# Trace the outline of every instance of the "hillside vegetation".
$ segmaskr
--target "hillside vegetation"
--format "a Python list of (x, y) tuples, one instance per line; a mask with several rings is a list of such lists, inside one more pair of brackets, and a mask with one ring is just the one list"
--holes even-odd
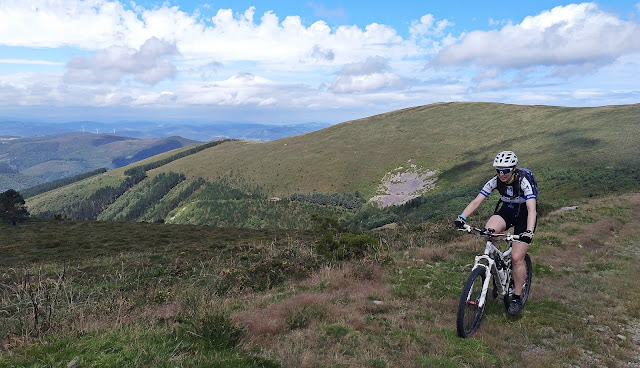
[[(451, 223), (433, 221), (416, 226), (388, 229), (366, 235), (340, 234), (330, 222), (321, 221), (317, 232), (225, 229), (210, 227), (123, 222), (38, 220), (0, 230), (0, 317), (0, 366), (201, 367), (534, 367), (632, 367), (640, 363), (640, 291), (636, 286), (640, 281), (640, 197), (639, 193), (575, 201), (576, 209), (553, 212), (542, 218), (530, 251), (534, 267), (532, 293), (520, 317), (507, 316), (501, 300), (489, 300), (479, 332), (468, 340), (455, 336), (455, 313), (461, 289), (475, 255), (482, 248), (482, 239), (454, 232)], [(327, 233), (330, 239), (351, 239), (350, 244), (358, 253), (325, 252)]]
[(208, 181), (233, 173), (240, 173), (248, 180), (255, 182), (274, 195), (286, 196), (296, 192), (351, 192), (358, 190), (370, 197), (386, 173), (411, 162), (423, 168), (439, 171), (443, 186), (450, 183), (476, 184), (492, 174), (491, 162), (497, 152), (510, 148), (518, 154), (523, 165), (535, 170), (620, 167), (637, 166), (640, 158), (638, 149), (640, 128), (640, 105), (617, 106), (593, 108), (574, 108), (543, 106), (524, 106), (487, 103), (444, 103), (406, 109), (339, 124), (321, 131), (265, 143), (245, 142), (232, 142), (167, 165), (158, 170), (183, 173), (188, 177), (202, 177)]
[[(514, 150), (520, 157), (521, 165), (534, 170), (542, 193), (540, 204), (543, 214), (579, 198), (640, 189), (640, 105), (575, 108), (547, 106), (524, 106), (489, 103), (441, 103), (400, 110), (340, 124), (313, 133), (267, 142), (225, 141), (180, 155), (170, 152), (29, 199), (28, 205), (32, 214), (45, 217), (57, 214), (65, 218), (114, 219), (115, 208), (129, 208), (132, 212), (117, 218), (224, 226), (302, 228), (311, 226), (305, 213), (310, 211), (341, 218), (355, 226), (369, 228), (397, 221), (416, 223), (435, 217), (452, 215), (477, 194), (484, 182), (494, 174), (491, 163), (495, 153), (507, 149)], [(401, 207), (377, 210), (362, 204), (377, 193), (384, 178), (401, 172), (434, 173), (435, 189), (418, 192), (417, 198)], [(352, 196), (359, 205), (348, 207), (327, 205), (308, 199), (314, 196), (332, 197), (337, 194)], [(81, 215), (75, 210), (86, 208), (100, 190), (110, 196), (89, 216)], [(160, 181), (175, 177), (184, 178), (173, 182), (151, 184), (151, 179), (162, 174)], [(142, 181), (127, 185), (136, 170)], [(145, 190), (155, 185), (164, 188), (161, 192)], [(162, 206), (162, 211), (153, 210), (150, 206)], [(113, 205), (112, 211), (101, 214)], [(121, 197), (129, 189), (131, 194)]]

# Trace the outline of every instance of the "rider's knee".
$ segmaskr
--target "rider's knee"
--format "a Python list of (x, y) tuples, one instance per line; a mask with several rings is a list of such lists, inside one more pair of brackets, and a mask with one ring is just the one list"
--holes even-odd
[(524, 256), (520, 257), (512, 257), (512, 263), (517, 266), (525, 263), (524, 258)]

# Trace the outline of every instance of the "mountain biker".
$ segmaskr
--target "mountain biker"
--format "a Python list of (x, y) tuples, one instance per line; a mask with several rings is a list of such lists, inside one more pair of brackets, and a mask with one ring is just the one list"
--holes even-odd
[(524, 306), (520, 297), (526, 276), (526, 267), (524, 259), (533, 237), (537, 222), (536, 201), (538, 188), (533, 186), (535, 180), (529, 180), (525, 174), (528, 170), (515, 167), (519, 160), (513, 151), (502, 151), (496, 155), (493, 165), (498, 173), (486, 183), (476, 198), (471, 201), (455, 221), (455, 225), (460, 229), (464, 226), (467, 218), (475, 211), (495, 188), (500, 192), (500, 201), (494, 213), (487, 222), (485, 228), (501, 233), (513, 226), (515, 234), (519, 234), (519, 241), (514, 241), (512, 247), (512, 266), (515, 290), (507, 312), (511, 315), (518, 315)]

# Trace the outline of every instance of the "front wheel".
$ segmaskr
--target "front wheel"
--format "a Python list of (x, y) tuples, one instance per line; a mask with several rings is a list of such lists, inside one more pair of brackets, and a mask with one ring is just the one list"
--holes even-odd
[(480, 307), (479, 302), (482, 295), (484, 282), (486, 275), (486, 271), (485, 267), (476, 267), (471, 273), (465, 283), (463, 289), (458, 306), (457, 319), (457, 335), (463, 338), (471, 336), (479, 327), (485, 306)]
[[(526, 267), (526, 275), (523, 287), (521, 296), (523, 307), (526, 302), (530, 293), (531, 284), (532, 278), (532, 263), (529, 254), (526, 254), (524, 259)], [(507, 295), (505, 295), (504, 300), (504, 305), (506, 310), (508, 311), (511, 300), (511, 295), (515, 292), (513, 275), (511, 275), (511, 280), (509, 286)], [(509, 271), (512, 272), (512, 270)]]

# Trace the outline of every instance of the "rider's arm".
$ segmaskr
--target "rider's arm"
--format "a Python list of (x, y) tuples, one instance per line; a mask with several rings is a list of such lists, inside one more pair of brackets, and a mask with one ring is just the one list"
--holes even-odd
[(469, 203), (462, 213), (463, 216), (468, 217), (475, 211), (486, 198), (486, 196), (481, 193), (476, 197), (476, 198)]
[(525, 196), (526, 201), (525, 201), (528, 213), (527, 222), (527, 230), (531, 230), (532, 234), (535, 229), (537, 216), (537, 212), (536, 195), (533, 191), (532, 186), (526, 178), (523, 178), (521, 182), (521, 188)]
[(535, 198), (532, 198), (525, 201), (528, 213), (527, 222), (527, 230), (531, 230), (533, 232), (535, 229), (536, 222), (537, 216), (537, 212), (536, 207), (537, 207)]
[(480, 192), (476, 198), (472, 200), (462, 213), (465, 218), (471, 215), (481, 204), (497, 186), (497, 176), (495, 176), (485, 184)]

